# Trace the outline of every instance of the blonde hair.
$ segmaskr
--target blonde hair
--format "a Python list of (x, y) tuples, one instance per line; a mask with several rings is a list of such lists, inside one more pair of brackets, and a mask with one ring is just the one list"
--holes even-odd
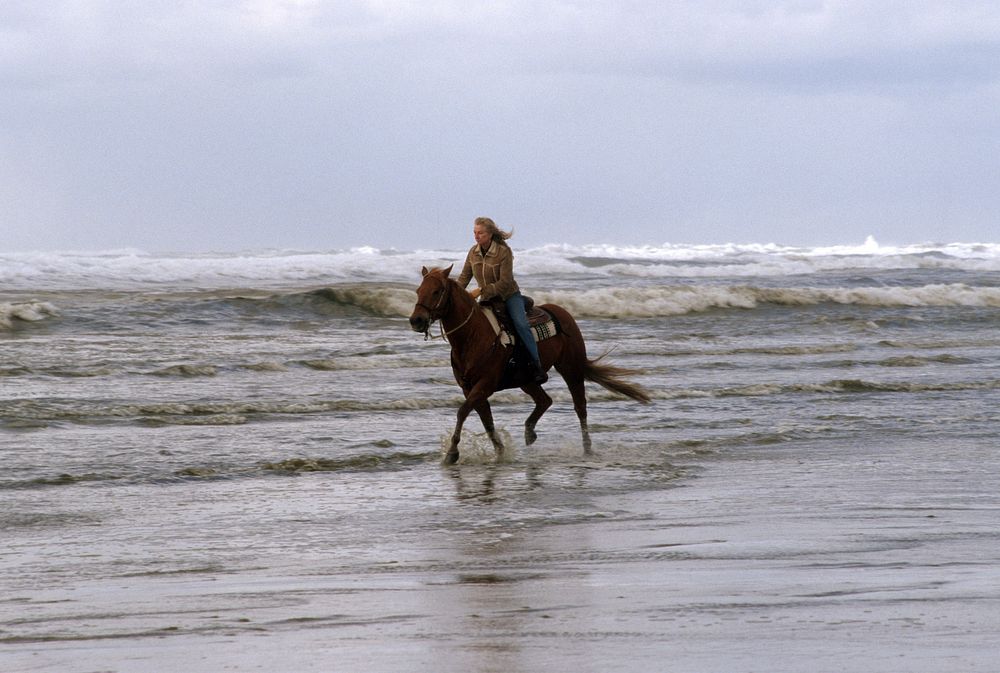
[(509, 231), (501, 230), (491, 218), (485, 217), (477, 217), (474, 222), (474, 225), (482, 227), (486, 232), (490, 234), (491, 240), (503, 243), (507, 239), (511, 238), (513, 234), (513, 229)]

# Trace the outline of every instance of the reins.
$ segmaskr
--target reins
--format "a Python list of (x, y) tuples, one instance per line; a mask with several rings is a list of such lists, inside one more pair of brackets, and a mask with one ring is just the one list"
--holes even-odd
[(456, 327), (444, 332), (443, 323), (440, 325), (442, 338), (447, 340), (447, 336), (455, 332), (463, 327), (470, 321), (478, 307), (475, 302), (469, 314), (466, 318), (461, 324)]

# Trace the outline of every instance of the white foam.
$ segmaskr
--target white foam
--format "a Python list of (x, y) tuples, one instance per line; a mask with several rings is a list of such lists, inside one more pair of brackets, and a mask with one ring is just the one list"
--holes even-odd
[(353, 281), (396, 281), (414, 285), (420, 280), (420, 266), (430, 264), (448, 266), (453, 256), (442, 257), (436, 253), (402, 253), (360, 248), (350, 250), (323, 252), (269, 251), (251, 253), (156, 255), (134, 251), (85, 253), (17, 253), (0, 255), (0, 286), (25, 289), (144, 288), (150, 286), (173, 288), (280, 287)]
[[(503, 450), (499, 455), (486, 432), (477, 432), (463, 428), (458, 447), (460, 455), (459, 464), (466, 465), (472, 464), (477, 465), (513, 462), (517, 460), (518, 449), (511, 435), (506, 429), (498, 427), (495, 432), (503, 446)], [(448, 432), (440, 435), (440, 448), (442, 461), (450, 448), (452, 433)], [(478, 422), (478, 418), (470, 417), (470, 421)]]
[(1000, 271), (1000, 243), (983, 243), (917, 244), (902, 246), (881, 246), (871, 236), (864, 244), (857, 246), (798, 247), (771, 244), (744, 244), (633, 246), (598, 245), (576, 246), (544, 246), (519, 252), (516, 257), (517, 271), (528, 274), (575, 273), (646, 278), (689, 277), (749, 277), (798, 275), (840, 271), (874, 271), (917, 269), (935, 269), (965, 271)]
[[(458, 274), (468, 249), (406, 251), (363, 247), (324, 251), (270, 250), (234, 253), (152, 254), (139, 251), (0, 253), (0, 286), (9, 289), (64, 289), (281, 287), (372, 282), (414, 286), (419, 282), (421, 266), (455, 266), (454, 276)], [(637, 278), (749, 277), (803, 275), (835, 271), (870, 271), (912, 269), (1000, 272), (1000, 243), (960, 243), (883, 246), (870, 237), (864, 244), (852, 246), (798, 247), (769, 244), (662, 245), (630, 246), (599, 244), (576, 246), (557, 244), (516, 250), (515, 267), (518, 274), (567, 278), (593, 276)]]
[(29, 322), (35, 322), (59, 315), (59, 312), (55, 306), (46, 302), (25, 302), (21, 303), (0, 303), (0, 328), (8, 329), (12, 327), (14, 320)]
[(683, 285), (630, 288), (603, 288), (579, 292), (567, 291), (551, 291), (534, 293), (537, 304), (550, 303), (559, 304), (578, 317), (610, 318), (623, 317), (651, 317), (701, 312), (713, 309), (753, 309), (765, 304), (805, 306), (829, 303), (875, 306), (947, 306), (1000, 307), (1000, 287), (975, 287), (962, 284), (945, 284), (906, 287), (815, 288), (811, 287), (769, 288), (746, 286), (705, 286)]

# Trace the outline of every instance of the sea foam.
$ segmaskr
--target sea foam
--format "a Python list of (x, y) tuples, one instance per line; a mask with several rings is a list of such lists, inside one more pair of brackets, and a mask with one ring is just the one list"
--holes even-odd
[[(373, 282), (412, 285), (419, 283), (421, 267), (454, 267), (453, 278), (460, 272), (468, 247), (445, 250), (404, 250), (361, 248), (319, 251), (275, 250), (219, 253), (153, 254), (140, 251), (0, 253), (0, 286), (13, 290), (87, 289), (264, 288)], [(867, 272), (934, 269), (976, 272), (1000, 272), (1000, 243), (960, 243), (883, 246), (871, 239), (858, 246), (798, 247), (772, 244), (725, 244), (709, 245), (669, 244), (640, 246), (551, 244), (530, 248), (515, 247), (515, 272), (520, 276), (641, 278), (675, 278), (776, 277), (846, 271)]]
[(47, 302), (26, 302), (22, 303), (0, 303), (0, 329), (8, 329), (12, 328), (15, 320), (30, 322), (35, 322), (59, 315), (58, 309), (53, 305)]
[(749, 286), (695, 285), (679, 285), (646, 287), (604, 288), (582, 291), (547, 291), (533, 294), (537, 304), (554, 303), (562, 306), (578, 317), (602, 318), (667, 316), (701, 312), (713, 309), (754, 309), (763, 305), (806, 306), (830, 303), (850, 305), (893, 307), (945, 306), (1000, 307), (1000, 287), (975, 287), (962, 284), (945, 284), (916, 287), (879, 287), (825, 288), (803, 287), (779, 288)]

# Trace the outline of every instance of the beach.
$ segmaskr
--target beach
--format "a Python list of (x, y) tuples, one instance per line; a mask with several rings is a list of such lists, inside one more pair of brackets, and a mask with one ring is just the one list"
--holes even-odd
[(7, 469), (1, 482), (0, 670), (80, 673), (151, 671), (857, 671), (994, 671), (994, 625), (1000, 612), (996, 518), (1000, 505), (1000, 460), (997, 456), (1000, 248), (988, 245), (886, 250), (869, 245), (852, 251), (772, 248), (548, 249), (520, 255), (522, 286), (573, 308), (592, 352), (634, 370), (654, 401), (642, 406), (588, 385), (594, 455), (584, 455), (568, 394), (557, 376), (547, 387), (556, 402), (539, 424), (539, 442), (524, 447), (520, 429), (530, 405), (516, 390), (497, 394), (493, 409), (508, 451), (497, 457), (474, 417), (466, 424), (460, 464), (446, 468), (441, 460), (460, 395), (449, 373), (447, 345), (411, 332), (406, 322), (419, 272), (346, 280), (376, 254), (442, 265), (460, 251), (356, 252), (180, 258), (117, 251), (100, 259), (16, 257), (5, 265), (0, 453)]
[[(913, 445), (858, 463), (856, 452), (832, 452), (809, 465), (791, 456), (744, 455), (743, 460), (677, 469), (676, 481), (662, 471), (660, 485), (620, 496), (591, 481), (591, 472), (629, 472), (635, 465), (566, 462), (565, 457), (503, 465), (467, 465), (446, 469), (428, 463), (391, 474), (351, 474), (352, 488), (319, 472), (279, 481), (261, 491), (234, 484), (208, 502), (174, 501), (175, 493), (140, 508), (118, 506), (120, 520), (97, 541), (71, 541), (33, 552), (57, 579), (62, 572), (79, 579), (57, 588), (21, 586), (5, 600), (4, 670), (101, 671), (313, 671), (346, 670), (389, 671), (990, 671), (995, 665), (994, 628), (1000, 604), (995, 519), (1000, 500), (995, 456), (963, 465), (939, 458), (923, 475), (897, 470), (914, 452)], [(163, 517), (162, 510), (211, 509), (221, 531), (217, 539), (193, 539), (181, 516)], [(78, 578), (89, 557), (114, 557), (117, 576)], [(358, 529), (391, 529), (382, 539), (339, 539), (344, 519), (357, 519)], [(177, 541), (167, 548), (143, 549), (135, 531), (163, 528), (154, 536)], [(387, 524), (401, 509), (406, 530)], [(217, 567), (199, 565), (201, 554), (216, 559)]]

